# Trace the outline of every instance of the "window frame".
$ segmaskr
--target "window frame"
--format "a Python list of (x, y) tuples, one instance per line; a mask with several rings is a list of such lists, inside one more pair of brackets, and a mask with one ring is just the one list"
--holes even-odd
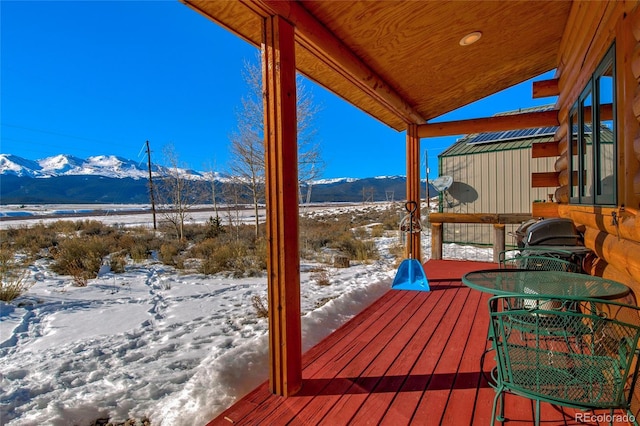
[[(570, 130), (567, 135), (568, 145), (567, 149), (569, 185), (569, 201), (573, 204), (602, 205), (617, 205), (617, 171), (618, 167), (617, 160), (616, 68), (615, 57), (615, 42), (607, 52), (594, 72), (583, 90), (571, 109), (568, 116), (568, 126)], [(611, 77), (612, 129), (612, 164), (610, 164), (612, 171), (612, 193), (608, 194), (602, 193), (603, 184), (602, 167), (604, 163), (603, 144), (601, 129), (602, 124), (600, 111), (602, 103), (601, 78), (611, 68)], [(590, 139), (587, 131), (589, 123), (591, 123)], [(589, 107), (591, 113), (586, 117)]]

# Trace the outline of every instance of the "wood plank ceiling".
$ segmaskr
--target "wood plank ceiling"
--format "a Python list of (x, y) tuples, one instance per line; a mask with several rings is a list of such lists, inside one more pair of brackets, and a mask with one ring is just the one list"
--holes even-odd
[[(296, 61), (299, 72), (396, 130), (404, 131), (409, 123), (420, 124), (557, 67), (558, 51), (572, 4), (568, 1), (306, 1), (299, 2), (182, 0), (189, 6), (257, 46), (261, 44), (261, 16), (277, 13), (292, 21), (296, 27)], [(482, 31), (481, 39), (468, 47), (459, 44), (462, 37), (474, 31)]]

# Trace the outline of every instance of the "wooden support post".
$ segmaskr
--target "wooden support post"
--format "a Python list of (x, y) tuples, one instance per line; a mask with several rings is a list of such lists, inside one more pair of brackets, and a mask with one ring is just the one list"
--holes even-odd
[(505, 246), (506, 234), (505, 230), (506, 228), (504, 224), (494, 224), (494, 234), (493, 257), (493, 261), (497, 263), (499, 262), (499, 256), (500, 252), (505, 250)]
[[(406, 184), (407, 201), (413, 201), (417, 203), (417, 208), (413, 218), (420, 222), (420, 208), (421, 204), (420, 189), (420, 139), (417, 134), (417, 125), (412, 124), (407, 127), (406, 152), (407, 159), (406, 168), (407, 175)], [(407, 258), (411, 252), (412, 258), (422, 261), (421, 244), (421, 233), (417, 232), (409, 235), (407, 239), (407, 245), (405, 255)]]
[(276, 395), (287, 396), (295, 394), (302, 386), (301, 341), (300, 278), (300, 267), (298, 233), (298, 192), (296, 95), (294, 41), (294, 28), (279, 16), (265, 17), (263, 29), (262, 65), (263, 69), (266, 196), (267, 259), (269, 310), (269, 331), (270, 391)]
[(443, 223), (431, 223), (431, 259), (438, 260), (442, 259), (443, 253)]

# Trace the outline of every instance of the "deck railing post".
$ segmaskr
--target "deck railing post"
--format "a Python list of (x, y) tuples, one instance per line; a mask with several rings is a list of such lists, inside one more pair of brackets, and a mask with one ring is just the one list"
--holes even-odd
[(499, 262), (499, 253), (505, 250), (506, 228), (505, 224), (494, 224), (494, 234), (493, 257), (493, 261), (497, 263)]
[(443, 240), (443, 223), (431, 223), (431, 259), (438, 260), (442, 259), (443, 253), (443, 246), (442, 248)]

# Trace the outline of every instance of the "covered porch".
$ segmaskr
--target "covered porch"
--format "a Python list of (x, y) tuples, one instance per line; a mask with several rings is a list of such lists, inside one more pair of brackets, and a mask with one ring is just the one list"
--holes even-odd
[[(483, 381), (478, 360), (485, 349), (487, 328), (486, 300), (459, 283), (466, 268), (486, 265), (427, 263), (434, 290), (427, 294), (389, 293), (301, 358), (296, 107), (295, 72), (304, 75), (394, 129), (406, 132), (406, 200), (419, 202), (421, 140), (443, 136), (549, 127), (556, 128), (553, 141), (532, 149), (532, 158), (555, 158), (553, 170), (512, 177), (555, 192), (554, 203), (532, 203), (531, 217), (567, 217), (584, 230), (585, 244), (596, 255), (587, 272), (622, 282), (636, 292), (640, 286), (640, 137), (640, 91), (640, 9), (637, 1), (379, 2), (357, 1), (342, 2), (249, 0), (235, 1), (182, 0), (190, 7), (261, 49), (263, 70), (267, 251), (270, 340), (270, 381), (213, 422), (287, 424), (392, 422), (397, 425), (412, 420), (425, 424), (479, 423), (488, 418), (493, 390)], [(444, 115), (555, 68), (555, 78), (533, 82), (532, 98), (555, 98), (553, 110), (447, 121), (440, 121)], [(612, 128), (616, 135), (613, 153), (604, 166), (596, 149), (598, 138), (592, 123)], [(507, 402), (507, 418), (530, 424), (533, 413), (532, 405), (518, 398)], [(543, 420), (564, 424), (577, 421), (579, 416), (543, 407)], [(408, 237), (404, 253), (423, 260), (419, 232)], [(600, 87), (611, 91), (611, 99), (595, 99)], [(488, 176), (489, 165), (476, 172), (483, 177)], [(497, 214), (499, 204), (482, 213)], [(595, 142), (588, 142), (587, 134), (596, 135)]]
[[(495, 365), (491, 355), (487, 356), (481, 370), (482, 355), (487, 347), (487, 333), (489, 318), (487, 305), (488, 295), (462, 285), (461, 276), (470, 271), (497, 267), (492, 263), (445, 260), (430, 260), (424, 266), (431, 285), (431, 292), (389, 291), (366, 309), (303, 355), (302, 388), (296, 395), (284, 399), (271, 393), (267, 381), (211, 421), (208, 425), (249, 424), (299, 425), (320, 424), (458, 425), (489, 424), (491, 417), (492, 402), (495, 394), (485, 377)], [(558, 407), (543, 403), (541, 409), (541, 423), (557, 425), (585, 424), (589, 425), (606, 424), (599, 415), (607, 415), (608, 411), (586, 412)], [(534, 405), (531, 400), (507, 394), (505, 414), (509, 425), (528, 425), (533, 423)], [(621, 420), (625, 413), (619, 412)]]

